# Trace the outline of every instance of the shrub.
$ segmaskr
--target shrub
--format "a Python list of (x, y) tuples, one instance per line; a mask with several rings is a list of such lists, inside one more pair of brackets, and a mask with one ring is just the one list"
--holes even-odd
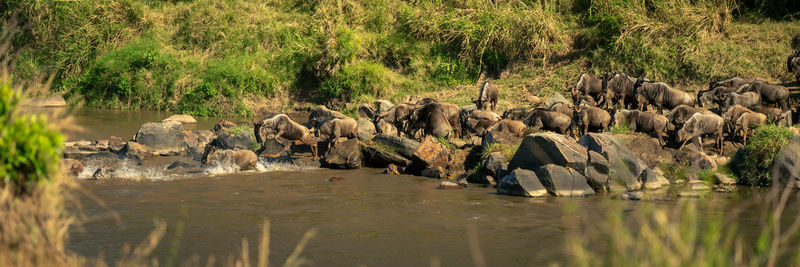
[(14, 186), (17, 193), (25, 193), (38, 183), (50, 180), (57, 172), (63, 143), (63, 139), (59, 133), (49, 128), (44, 118), (36, 116), (18, 115), (16, 110), (20, 100), (17, 92), (12, 89), (7, 79), (4, 76), (0, 82), (0, 152), (0, 177), (4, 185)]
[(626, 134), (631, 133), (631, 131), (628, 125), (629, 124), (615, 124), (607, 129), (606, 131), (617, 134)]
[(336, 72), (328, 79), (321, 84), (321, 90), (323, 99), (329, 99), (339, 97), (347, 99), (352, 99), (364, 95), (375, 97), (383, 97), (388, 95), (393, 91), (398, 84), (400, 79), (397, 74), (380, 64), (362, 61), (346, 65), (340, 70)]
[(748, 138), (748, 144), (744, 147), (741, 155), (737, 154), (737, 161), (739, 165), (732, 168), (736, 173), (737, 183), (746, 185), (763, 186), (768, 186), (772, 183), (769, 173), (773, 161), (789, 141), (793, 135), (793, 130), (769, 124), (757, 128), (753, 131), (752, 136)]

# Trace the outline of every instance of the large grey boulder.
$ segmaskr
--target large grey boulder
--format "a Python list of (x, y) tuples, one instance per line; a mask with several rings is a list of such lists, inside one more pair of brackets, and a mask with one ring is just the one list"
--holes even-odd
[(770, 172), (773, 185), (784, 186), (789, 186), (795, 188), (800, 188), (800, 137), (794, 136), (791, 140), (774, 160)]
[(197, 161), (201, 161), (206, 147), (214, 138), (214, 133), (208, 130), (197, 130), (191, 131), (185, 130), (184, 132), (183, 143), (187, 156)]
[(500, 152), (492, 152), (483, 162), (483, 168), (487, 174), (499, 179), (503, 177), (498, 176), (498, 170), (502, 164), (508, 162), (508, 159)]
[(578, 144), (572, 139), (566, 136), (550, 132), (542, 132), (525, 136), (517, 151), (509, 164), (509, 170), (520, 168), (536, 171), (542, 166), (550, 164), (572, 168), (578, 170), (584, 170), (587, 162), (587, 153), (586, 148)]
[(376, 131), (375, 125), (372, 121), (363, 119), (359, 119), (357, 123), (359, 140), (366, 141), (371, 140), (377, 132)]
[(420, 143), (411, 139), (384, 134), (378, 134), (374, 135), (373, 141), (378, 144), (388, 147), (395, 151), (399, 154), (404, 156), (410, 158), (420, 145)]
[(218, 149), (227, 150), (251, 150), (253, 141), (250, 133), (251, 131), (232, 132), (226, 131), (221, 131), (217, 133), (217, 137), (208, 144)]
[(481, 146), (485, 149), (489, 148), (493, 144), (503, 144), (513, 146), (519, 145), (523, 138), (515, 136), (509, 132), (497, 131), (490, 131), (484, 135), (482, 139)]
[(146, 159), (146, 158), (154, 155), (154, 152), (146, 146), (136, 142), (127, 142), (125, 146), (121, 150), (116, 153), (119, 159), (128, 160), (132, 160), (138, 164), (140, 164), (142, 160)]
[(573, 169), (551, 164), (543, 166), (536, 171), (537, 176), (542, 184), (547, 190), (551, 194), (555, 196), (576, 197), (591, 195), (595, 194), (594, 190), (588, 185), (586, 178), (577, 171)]
[(609, 170), (609, 178), (613, 183), (624, 187), (628, 190), (638, 190), (642, 188), (642, 182), (639, 178), (648, 167), (642, 160), (637, 157), (621, 142), (615, 138), (607, 134), (597, 133), (590, 133), (581, 137), (578, 143), (590, 150), (599, 153), (608, 160)]
[(409, 165), (411, 161), (397, 153), (390, 151), (384, 150), (378, 147), (364, 145), (362, 148), (362, 152), (363, 160), (365, 165), (371, 167), (384, 168), (391, 164), (404, 167)]
[(277, 138), (278, 139), (273, 138), (264, 140), (260, 149), (258, 150), (257, 155), (262, 158), (266, 158), (267, 162), (276, 163), (283, 163), (292, 162), (291, 153), (291, 141), (281, 137)]
[(376, 114), (379, 114), (384, 113), (388, 111), (395, 106), (392, 102), (391, 102), (387, 100), (379, 99), (374, 101), (375, 110)]
[(607, 159), (598, 153), (594, 151), (589, 151), (589, 160), (587, 164), (587, 167), (584, 173), (588, 184), (597, 192), (608, 191), (608, 179), (610, 170)]
[(176, 121), (165, 121), (167, 122), (159, 123), (149, 122), (142, 125), (137, 132), (135, 139), (136, 142), (146, 146), (155, 152), (161, 154), (177, 154), (183, 152), (185, 148), (183, 145), (183, 127), (181, 123)]
[(349, 140), (334, 144), (326, 153), (324, 157), (324, 161), (328, 167), (338, 169), (353, 169), (361, 167), (361, 152), (357, 139), (347, 139)]
[(180, 122), (184, 124), (193, 124), (197, 123), (196, 119), (191, 116), (192, 115), (182, 114), (175, 114), (161, 121), (163, 122), (172, 121), (176, 121)]
[(358, 108), (359, 119), (371, 119), (375, 117), (376, 112), (374, 107), (366, 103), (362, 103)]
[(499, 194), (520, 196), (535, 197), (543, 197), (548, 195), (547, 189), (543, 186), (535, 172), (523, 169), (516, 169), (501, 180), (497, 186), (497, 193)]

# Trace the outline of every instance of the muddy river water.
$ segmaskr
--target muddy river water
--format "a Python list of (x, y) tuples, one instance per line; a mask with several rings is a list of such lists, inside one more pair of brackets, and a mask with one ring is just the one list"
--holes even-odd
[[(79, 180), (84, 193), (77, 193), (83, 204), (81, 211), (88, 219), (82, 226), (72, 229), (69, 247), (85, 256), (102, 255), (109, 263), (120, 257), (125, 244), (137, 245), (153, 230), (156, 219), (167, 223), (167, 232), (153, 254), (162, 265), (171, 260), (183, 264), (196, 255), (203, 264), (211, 254), (220, 262), (230, 255), (240, 255), (243, 237), (249, 240), (250, 254), (255, 261), (255, 248), (260, 236), (262, 222), (267, 218), (271, 221), (270, 264), (282, 264), (306, 231), (315, 228), (319, 231), (302, 253), (317, 266), (419, 266), (439, 262), (444, 266), (472, 265), (474, 253), (470, 249), (470, 229), (474, 229), (480, 251), (489, 266), (538, 266), (555, 262), (563, 263), (570, 258), (565, 249), (565, 236), (574, 230), (566, 222), (579, 220), (585, 223), (604, 221), (608, 207), (608, 196), (594, 196), (583, 198), (529, 198), (497, 195), (493, 188), (475, 186), (456, 190), (437, 190), (438, 180), (420, 177), (383, 175), (379, 169), (341, 170), (317, 169), (299, 169), (283, 166), (263, 171), (228, 174), (169, 177), (150, 176), (139, 179)], [(140, 124), (149, 121), (159, 121), (171, 114), (155, 112), (85, 109), (74, 113), (73, 123), (82, 128), (65, 132), (69, 140), (106, 138), (110, 135), (132, 136)], [(697, 201), (703, 217), (725, 215), (745, 199), (766, 194), (762, 190), (744, 188), (728, 194), (713, 194)], [(745, 211), (739, 222), (739, 231), (753, 231), (753, 238), (762, 229), (756, 222), (760, 212), (757, 207)], [(627, 213), (640, 208), (645, 201), (621, 201)], [(647, 201), (659, 208), (674, 208), (681, 201)], [(217, 119), (201, 119), (197, 128), (210, 128)], [(794, 204), (786, 214), (797, 214), (799, 208)], [(333, 176), (345, 178), (334, 183), (327, 180)], [(576, 212), (564, 212), (570, 206), (578, 207)]]

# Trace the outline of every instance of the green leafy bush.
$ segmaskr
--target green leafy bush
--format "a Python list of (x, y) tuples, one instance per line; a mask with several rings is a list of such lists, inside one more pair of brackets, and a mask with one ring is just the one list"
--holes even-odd
[(16, 110), (20, 100), (18, 95), (10, 86), (4, 77), (0, 83), (0, 152), (0, 176), (3, 184), (15, 186), (17, 193), (25, 193), (38, 183), (48, 181), (57, 174), (63, 142), (62, 136), (56, 131), (49, 128), (44, 118), (36, 116), (17, 115)]
[(356, 98), (363, 95), (378, 97), (386, 96), (392, 92), (398, 84), (400, 80), (397, 74), (388, 69), (381, 64), (366, 62), (354, 62), (356, 63), (346, 65), (340, 70), (336, 72), (328, 79), (323, 82), (320, 89), (322, 97), (328, 99), (337, 97)]
[(771, 185), (770, 168), (774, 159), (788, 143), (793, 135), (793, 131), (787, 128), (769, 124), (757, 128), (753, 131), (752, 136), (748, 137), (748, 142), (741, 154), (737, 153), (737, 159), (731, 162), (739, 162), (740, 165), (732, 168), (736, 173), (737, 183), (745, 185), (764, 186)]

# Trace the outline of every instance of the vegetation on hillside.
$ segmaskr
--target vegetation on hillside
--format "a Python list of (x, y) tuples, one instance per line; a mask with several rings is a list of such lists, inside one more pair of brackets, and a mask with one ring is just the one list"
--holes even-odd
[(581, 72), (623, 71), (681, 85), (705, 84), (711, 79), (737, 75), (759, 77), (774, 81), (789, 77), (785, 70), (785, 57), (796, 47), (800, 26), (795, 20), (800, 9), (793, 1), (676, 0), (662, 1), (626, 0), (602, 1), (576, 0), (533, 1), (527, 0), (501, 1), (463, 0), (456, 1), (272, 0), (207, 0), (177, 1), (157, 0), (43, 1), (0, 1), (4, 19), (16, 14), (27, 27), (14, 41), (20, 56), (13, 71), (15, 81), (23, 83), (45, 74), (53, 76), (55, 93), (64, 93), (73, 101), (96, 107), (169, 110), (197, 115), (247, 114), (272, 101), (286, 108), (295, 102), (336, 103), (367, 100), (377, 97), (399, 100), (408, 95), (430, 95), (461, 104), (467, 103), (481, 74), (504, 78), (497, 82), (505, 92), (501, 103), (517, 104), (529, 95), (543, 95), (567, 88)]
[(736, 157), (741, 159), (740, 166), (733, 166), (732, 170), (736, 171), (737, 183), (745, 185), (762, 186), (770, 186), (772, 181), (770, 174), (770, 169), (774, 160), (789, 142), (794, 134), (793, 130), (784, 127), (768, 124), (757, 128), (753, 131), (752, 135), (748, 138), (748, 142), (744, 149), (737, 153)]

